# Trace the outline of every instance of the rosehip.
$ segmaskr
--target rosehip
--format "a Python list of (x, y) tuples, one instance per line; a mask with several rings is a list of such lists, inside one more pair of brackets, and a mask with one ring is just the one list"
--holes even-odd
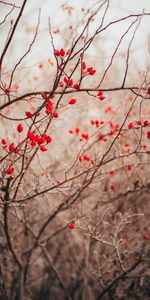
[(17, 127), (17, 130), (20, 134), (23, 130), (24, 129), (22, 124), (19, 124)]
[(12, 167), (11, 167), (6, 170), (6, 174), (10, 175), (11, 174), (14, 172), (14, 168)]

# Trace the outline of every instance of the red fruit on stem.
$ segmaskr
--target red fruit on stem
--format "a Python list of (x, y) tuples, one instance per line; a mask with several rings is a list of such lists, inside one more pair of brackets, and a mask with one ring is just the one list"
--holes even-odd
[(11, 143), (9, 146), (9, 150), (12, 151), (14, 151), (15, 147), (14, 143)]
[(129, 130), (130, 129), (134, 128), (134, 124), (131, 122), (128, 126)]
[(5, 91), (5, 93), (9, 95), (11, 91), (10, 88), (6, 88)]
[(115, 189), (115, 184), (111, 184), (111, 186), (110, 187), (113, 192)]
[(58, 112), (54, 112), (53, 115), (54, 118), (58, 118), (59, 116)]
[(74, 85), (73, 87), (76, 89), (79, 89), (79, 84), (77, 83), (75, 84)]
[(69, 130), (70, 135), (71, 134), (74, 134), (74, 131), (73, 130)]
[(146, 241), (149, 239), (147, 234), (146, 233), (143, 235), (143, 239)]
[(31, 139), (33, 137), (33, 133), (30, 131), (28, 131), (27, 136), (27, 138)]
[(44, 152), (48, 150), (46, 147), (47, 146), (41, 146), (40, 149), (43, 153)]
[(69, 228), (70, 229), (75, 229), (75, 225), (72, 223), (68, 226)]
[(31, 140), (30, 144), (33, 148), (36, 144), (36, 141), (35, 140)]
[(130, 171), (134, 168), (133, 167), (132, 165), (128, 165), (127, 169)]
[(115, 173), (115, 170), (111, 170), (110, 172), (109, 170), (109, 173), (112, 177)]
[(85, 70), (86, 69), (86, 65), (85, 62), (82, 62), (82, 69)]
[(46, 137), (46, 142), (48, 143), (52, 142), (52, 138), (49, 136)]
[(2, 144), (5, 145), (7, 144), (6, 138), (5, 140), (4, 137), (1, 141)]
[(38, 144), (41, 144), (45, 143), (45, 138), (43, 137), (38, 137)]
[(76, 134), (79, 134), (80, 130), (81, 129), (77, 127), (75, 130)]
[(60, 51), (55, 49), (54, 54), (56, 56), (60, 56)]
[(101, 96), (98, 98), (102, 101), (106, 98), (103, 96)]
[(147, 138), (150, 139), (150, 131), (148, 131), (147, 134)]
[(42, 98), (46, 100), (47, 100), (48, 96), (46, 92), (44, 90), (41, 94)]
[(22, 124), (19, 124), (17, 127), (17, 130), (20, 134), (23, 130), (24, 129)]
[(74, 105), (77, 101), (77, 99), (71, 99), (69, 102), (70, 105)]
[(65, 53), (64, 49), (62, 49), (59, 51), (59, 55), (63, 57), (64, 55), (65, 57)]
[(25, 114), (28, 118), (32, 118), (33, 114), (31, 112), (27, 112), (26, 110)]
[(6, 174), (10, 175), (11, 174), (14, 172), (14, 168), (12, 167), (11, 167), (6, 170)]

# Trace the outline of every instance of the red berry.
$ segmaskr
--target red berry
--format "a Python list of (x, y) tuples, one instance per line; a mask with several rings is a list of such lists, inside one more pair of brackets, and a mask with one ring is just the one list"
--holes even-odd
[(5, 145), (4, 144), (3, 149), (7, 149), (7, 145)]
[(88, 134), (84, 134), (83, 132), (82, 137), (82, 138), (88, 140), (89, 136)]
[(147, 234), (146, 233), (143, 235), (143, 239), (146, 241), (149, 239)]
[(74, 105), (77, 101), (77, 99), (71, 99), (69, 102), (70, 105)]
[(80, 130), (80, 128), (76, 128), (75, 130), (76, 134), (79, 134)]
[(74, 85), (73, 87), (76, 89), (79, 89), (79, 84), (77, 83), (75, 84)]
[(61, 88), (62, 86), (63, 88), (64, 84), (63, 82), (59, 82), (58, 84)]
[(91, 67), (87, 69), (87, 70), (89, 74), (90, 75), (94, 75), (96, 71), (97, 70), (95, 70)]
[(52, 102), (49, 100), (46, 105), (46, 110), (52, 111)]
[(48, 96), (46, 92), (44, 90), (41, 94), (42, 98), (46, 100), (47, 100)]
[(30, 144), (33, 148), (36, 144), (36, 141), (35, 140), (31, 140)]
[(98, 98), (102, 101), (106, 98), (103, 96), (101, 96)]
[(70, 79), (68, 81), (68, 86), (72, 86), (73, 85), (73, 81), (74, 80)]
[(115, 184), (111, 184), (111, 186), (110, 187), (113, 192), (115, 189)]
[(146, 119), (143, 124), (145, 125), (143, 126), (148, 126), (149, 124), (149, 123)]
[(150, 139), (150, 131), (148, 131), (147, 134), (147, 138)]
[(19, 124), (17, 127), (17, 130), (20, 134), (23, 130), (24, 129), (22, 124)]
[(14, 151), (15, 147), (14, 143), (11, 143), (9, 146), (9, 150), (12, 151)]
[(54, 118), (58, 118), (59, 116), (58, 112), (54, 112), (53, 115)]
[(38, 65), (39, 69), (43, 68), (43, 63), (41, 63)]
[(115, 170), (111, 170), (110, 172), (109, 170), (109, 173), (112, 177), (115, 173)]
[(38, 142), (37, 140), (38, 144), (42, 144), (45, 143), (45, 138), (43, 137), (38, 137)]
[(74, 134), (74, 131), (73, 130), (69, 130), (70, 135), (71, 134)]
[(99, 91), (98, 94), (99, 97), (103, 96), (103, 92), (101, 91)]
[(52, 138), (50, 136), (46, 136), (46, 138), (45, 138), (47, 143), (48, 143), (52, 142)]
[(70, 80), (66, 77), (64, 77), (64, 82), (67, 83), (68, 83), (68, 80)]
[(34, 136), (32, 132), (30, 131), (28, 131), (27, 136), (27, 138), (32, 139), (33, 135)]
[(65, 53), (64, 49), (62, 49), (59, 51), (59, 55), (63, 57), (64, 55), (65, 57)]
[(104, 139), (104, 135), (102, 134), (99, 135), (99, 140), (103, 140)]
[(60, 56), (60, 54), (59, 50), (55, 50), (54, 53), (55, 56)]
[(5, 140), (4, 137), (1, 141), (1, 142), (3, 145), (7, 144), (6, 138)]
[(91, 120), (91, 124), (94, 125), (95, 125), (95, 121), (93, 120)]
[(11, 88), (6, 88), (5, 91), (5, 93), (9, 95), (11, 90), (9, 89)]
[(18, 154), (19, 152), (19, 148), (16, 148), (14, 151), (15, 154)]
[(148, 95), (150, 95), (150, 87), (147, 92)]
[(46, 146), (41, 146), (40, 149), (42, 152), (48, 151), (47, 150)]
[(134, 168), (133, 167), (132, 165), (128, 165), (127, 169), (130, 171)]
[(131, 122), (128, 126), (129, 130), (130, 129), (134, 128), (134, 124)]
[(31, 112), (27, 112), (26, 110), (25, 114), (28, 118), (32, 118), (33, 114)]
[(85, 62), (82, 62), (82, 69), (85, 70), (86, 69), (86, 65)]
[(71, 229), (75, 229), (75, 226), (72, 222), (68, 227)]
[(99, 121), (97, 119), (95, 122), (96, 127), (99, 127)]
[(11, 167), (6, 170), (6, 174), (10, 175), (11, 174), (14, 172), (14, 168), (12, 167)]

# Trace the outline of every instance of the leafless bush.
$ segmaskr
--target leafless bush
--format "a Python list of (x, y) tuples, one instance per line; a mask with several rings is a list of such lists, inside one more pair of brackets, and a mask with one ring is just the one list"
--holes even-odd
[[(78, 22), (72, 23), (71, 18), (75, 13), (75, 6), (65, 3), (58, 9), (68, 15), (67, 26), (54, 28), (50, 16), (47, 23), (46, 40), (40, 41), (42, 21), (42, 13), (40, 8), (36, 19), (30, 27), (29, 1), (25, 0), (15, 4), (5, 1), (0, 1), (2, 12), (0, 23), (2, 39), (0, 62), (0, 111), (1, 125), (0, 166), (1, 218), (0, 228), (1, 236), (0, 249), (1, 253), (0, 276), (0, 299), (48, 299), (145, 299), (149, 299), (149, 197), (150, 182), (149, 177), (150, 129), (150, 110), (149, 106), (150, 94), (149, 68), (148, 61), (149, 56), (147, 44), (145, 46), (145, 63), (144, 70), (139, 70), (134, 43), (141, 27), (146, 25), (144, 20), (149, 18), (150, 12), (146, 10), (117, 17), (111, 14), (113, 6), (110, 0), (94, 1), (90, 8), (85, 5), (81, 10)], [(41, 61), (40, 57), (35, 61), (34, 49), (38, 47), (43, 53), (46, 41), (49, 48), (50, 58)], [(116, 28), (120, 28), (119, 37), (115, 37), (115, 43), (109, 48), (107, 39)], [(106, 57), (102, 58), (106, 50)]]

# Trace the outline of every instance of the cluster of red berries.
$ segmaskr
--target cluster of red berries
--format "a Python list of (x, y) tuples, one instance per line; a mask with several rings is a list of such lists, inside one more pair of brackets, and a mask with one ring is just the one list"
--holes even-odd
[(87, 69), (85, 62), (82, 62), (81, 66), (82, 68), (82, 74), (85, 75), (89, 74), (89, 75), (93, 76), (96, 72), (95, 68), (94, 70), (93, 67), (88, 67)]
[(98, 139), (99, 140), (106, 142), (107, 140), (107, 139), (103, 134), (99, 134)]
[(61, 50), (59, 50), (55, 49), (54, 54), (55, 56), (60, 57), (64, 57), (66, 53), (64, 49), (62, 47)]
[(3, 138), (1, 141), (2, 145), (3, 145), (3, 149), (7, 149), (7, 147), (10, 152), (15, 152), (13, 153), (17, 154), (19, 153), (19, 149), (15, 147), (14, 143), (10, 143), (8, 146), (7, 141), (7, 140)]
[[(87, 140), (89, 139), (89, 135), (86, 133), (82, 133), (81, 136), (80, 141)], [(69, 132), (70, 134), (74, 134), (74, 133), (78, 135), (80, 132), (80, 128), (78, 127), (74, 130), (70, 129)]]
[(93, 120), (93, 118), (90, 122), (91, 124), (96, 126), (97, 127), (98, 127), (105, 124), (105, 122), (104, 121), (100, 121), (96, 119), (97, 120)]
[(79, 160), (80, 162), (83, 161), (88, 161), (86, 162), (91, 161), (90, 157), (86, 155), (82, 155), (84, 156), (79, 156)]
[(73, 133), (79, 134), (80, 132), (80, 128), (78, 127), (76, 128), (74, 129), (76, 130), (69, 130), (70, 135), (71, 134), (75, 134)]
[[(11, 175), (14, 171), (14, 168), (12, 167), (8, 167), (10, 168), (7, 168), (5, 172), (7, 175)], [(3, 145), (3, 149), (6, 149), (8, 145), (7, 146), (7, 141), (4, 137), (1, 141), (2, 145)], [(12, 142), (9, 146), (9, 151), (12, 151), (10, 152), (14, 151), (15, 152), (14, 150), (18, 150), (16, 149), (15, 148), (15, 147), (13, 143)]]
[(52, 142), (52, 138), (49, 136), (45, 134), (41, 135), (43, 136), (35, 135), (32, 131), (28, 131), (27, 136), (27, 137), (30, 141), (30, 145), (33, 147), (36, 146), (40, 146), (40, 150), (44, 152), (48, 150), (47, 149), (46, 145), (42, 145), (46, 143), (47, 144)]
[(105, 97), (102, 91), (99, 91), (97, 95), (101, 101), (105, 99)]
[[(18, 154), (19, 150), (19, 149), (15, 147), (14, 143), (11, 143), (8, 145), (7, 141), (4, 137), (1, 141), (2, 145), (3, 145), (3, 149), (7, 149), (8, 148), (10, 152), (15, 152), (13, 153)], [(17, 129), (17, 130), (19, 133), (20, 134), (24, 129), (23, 125), (22, 124), (18, 124)]]
[(143, 122), (140, 120), (136, 121), (135, 123), (133, 122), (132, 122), (128, 124), (128, 129), (130, 129), (134, 128), (136, 124), (138, 125), (145, 126), (145, 127), (150, 125), (150, 122), (147, 120), (143, 121)]
[(73, 79), (69, 79), (69, 78), (65, 76), (63, 79), (64, 82), (62, 82), (62, 81), (57, 84), (61, 87), (64, 87), (65, 83), (67, 87), (72, 87), (77, 90), (79, 89), (79, 84), (77, 83), (74, 84)]
[(148, 131), (147, 134), (147, 138), (150, 139), (150, 131)]
[(114, 112), (113, 111), (113, 110), (112, 106), (109, 106), (105, 108), (104, 113)]

